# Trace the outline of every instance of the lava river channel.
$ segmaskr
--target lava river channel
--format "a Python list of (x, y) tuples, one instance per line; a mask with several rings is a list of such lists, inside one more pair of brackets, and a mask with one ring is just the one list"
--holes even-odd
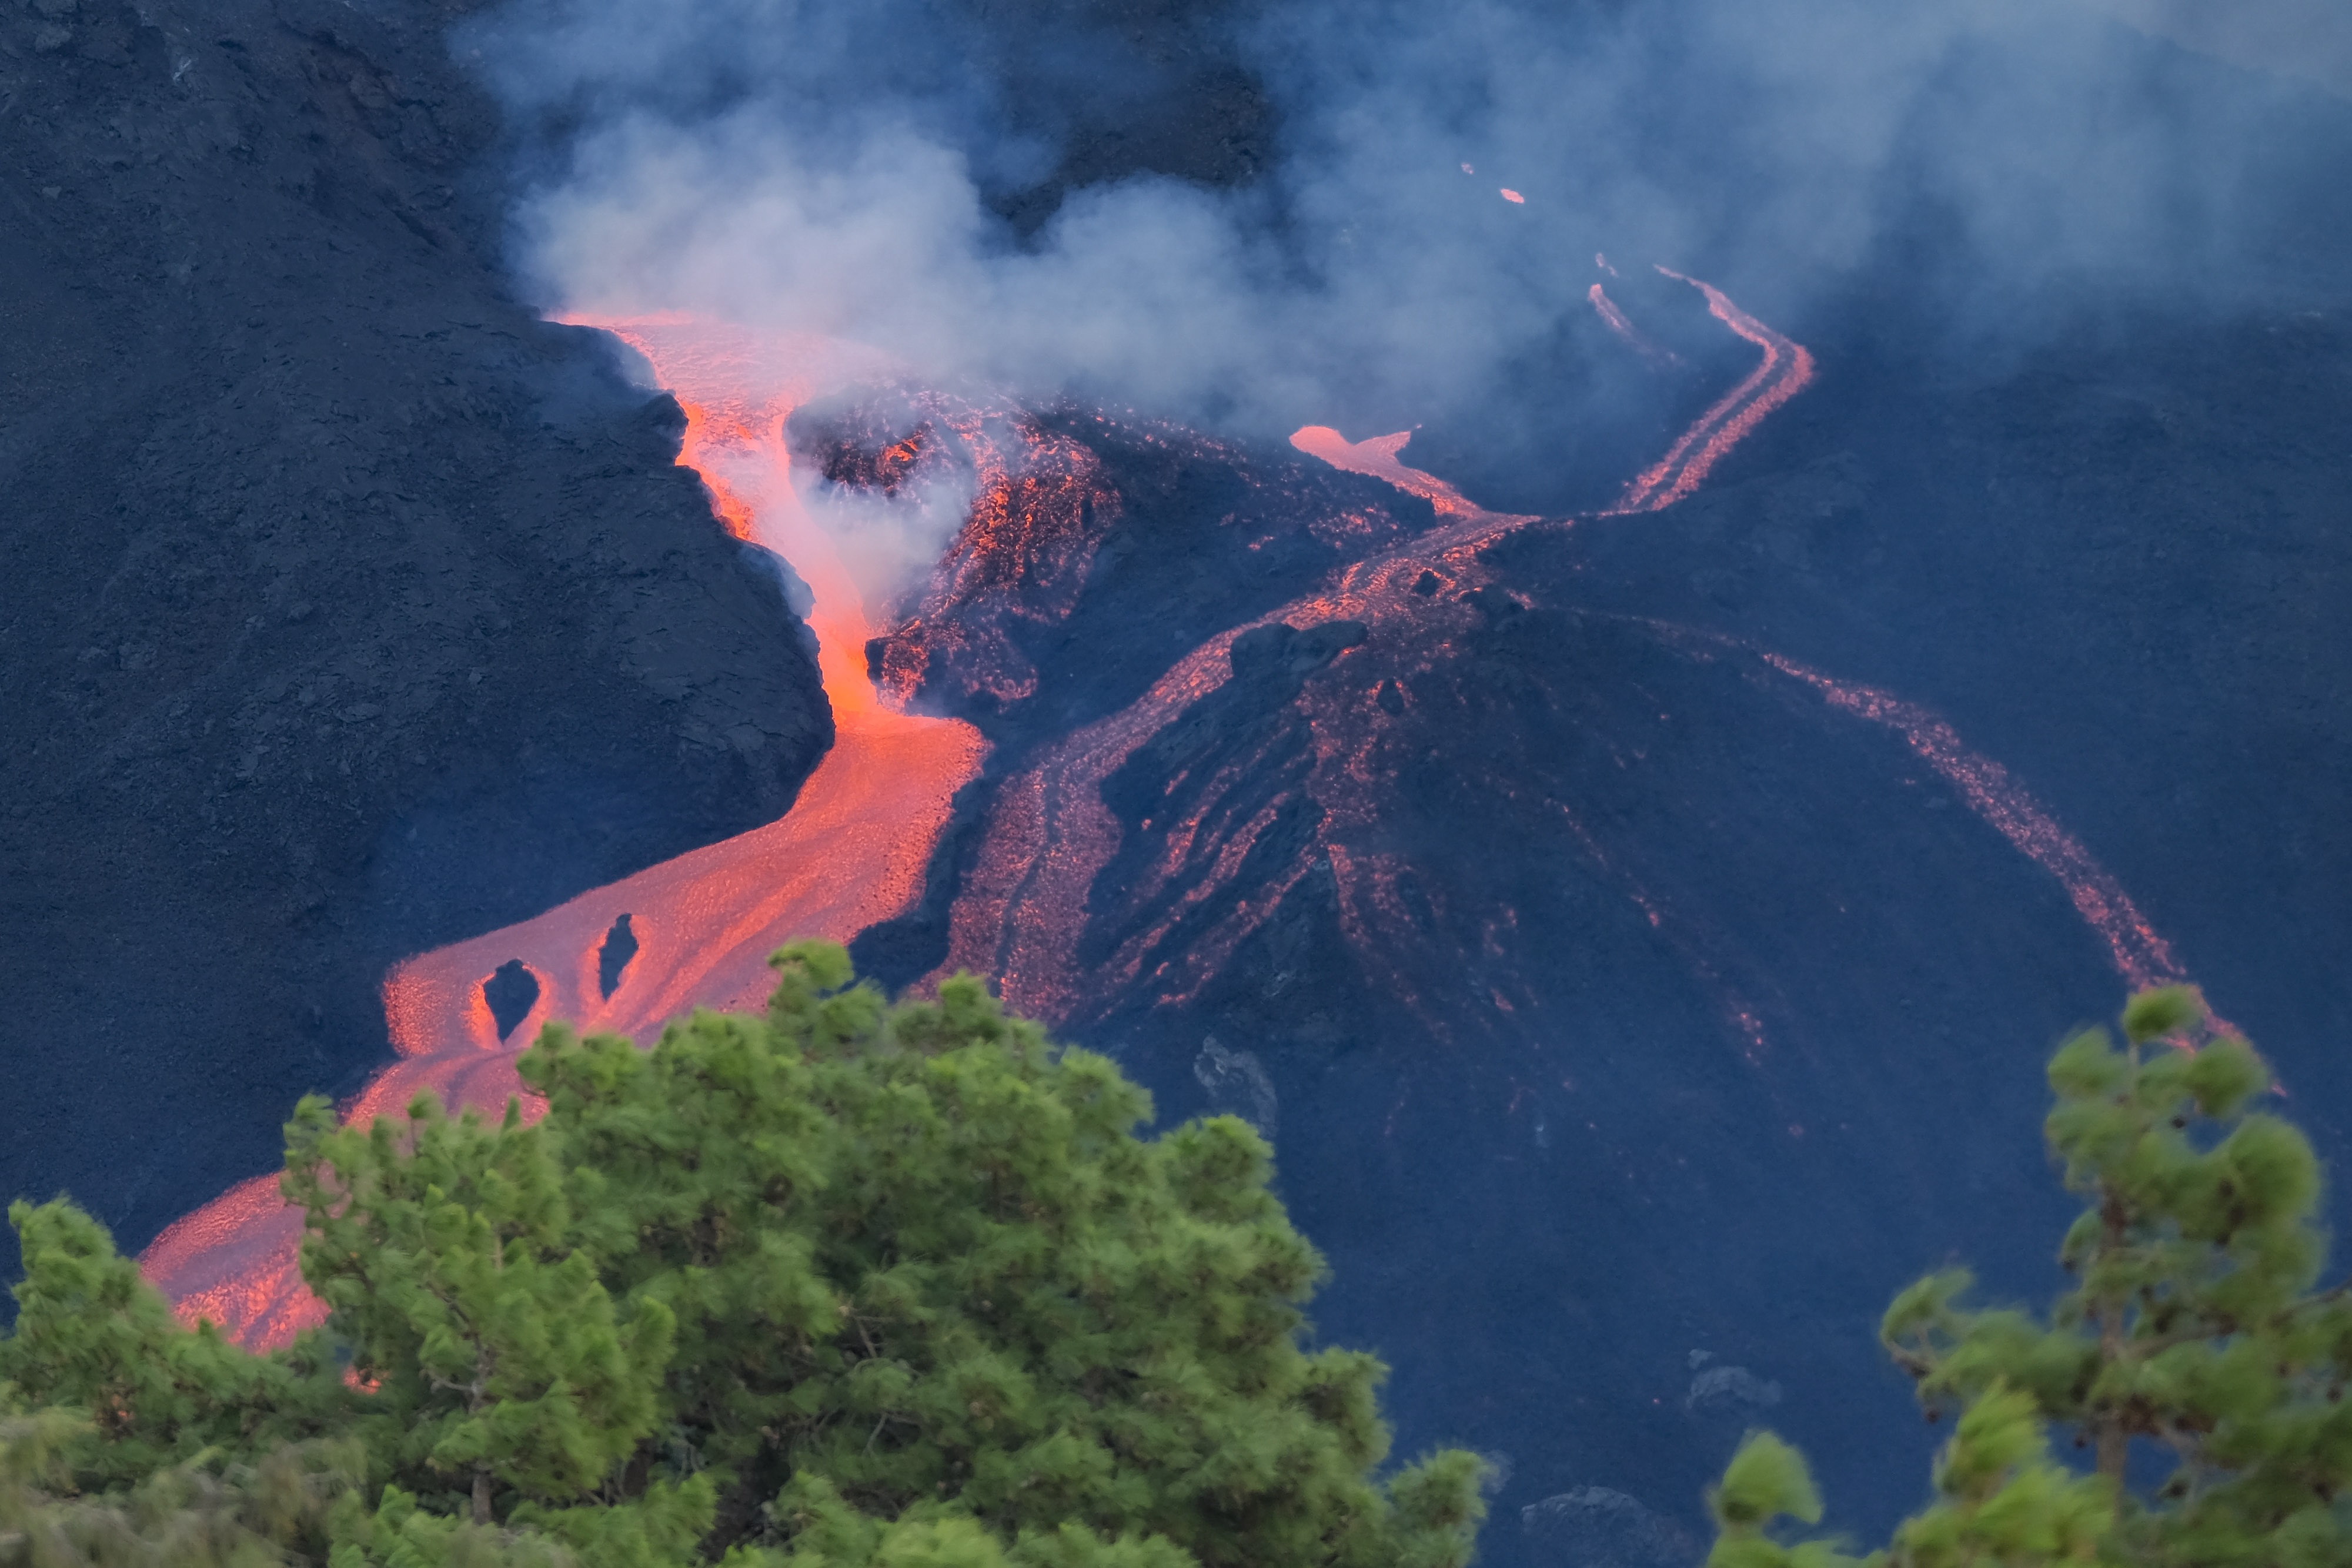
[[(387, 976), (382, 993), (396, 1060), (343, 1111), (355, 1124), (401, 1112), (421, 1093), (495, 1113), (523, 1091), (513, 1062), (547, 1019), (642, 1040), (698, 1006), (740, 1009), (761, 1005), (772, 984), (766, 958), (787, 941), (817, 936), (843, 942), (912, 904), (955, 792), (978, 773), (985, 747), (977, 729), (961, 721), (910, 716), (879, 701), (863, 666), (869, 629), (862, 599), (830, 539), (814, 524), (793, 486), (783, 425), (793, 411), (832, 380), (864, 368), (834, 345), (670, 318), (583, 321), (612, 331), (646, 356), (688, 416), (680, 462), (700, 473), (730, 532), (789, 559), (814, 597), (809, 614), (837, 737), (782, 820), (583, 894), (529, 921), (403, 961)], [(257, 1350), (281, 1345), (324, 1314), (298, 1273), (301, 1221), (268, 1175), (251, 1179), (173, 1225), (141, 1257), (143, 1270), (189, 1320), (209, 1318), (231, 1338)], [(515, 965), (537, 988), (525, 1014), (501, 1031), (485, 986)], [(607, 942), (637, 945), (616, 973)]]

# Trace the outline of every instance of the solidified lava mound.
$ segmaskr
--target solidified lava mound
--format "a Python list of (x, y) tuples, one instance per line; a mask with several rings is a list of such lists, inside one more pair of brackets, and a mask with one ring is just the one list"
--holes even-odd
[[(2342, 1151), (2347, 1012), (2326, 955), (2352, 942), (2352, 906), (2313, 879), (2352, 877), (2339, 781), (2352, 775), (2352, 646), (2321, 608), (2352, 584), (2340, 317), (2153, 329), (2134, 345), (2058, 343), (1993, 384), (1956, 389), (1906, 382), (1898, 344), (1839, 342), (1812, 387), (1686, 499), (1658, 512), (1529, 519), (1463, 548), (1414, 497), (1291, 455), (1075, 410), (1032, 417), (1060, 470), (1088, 475), (1082, 547), (959, 591), (972, 557), (1015, 560), (990, 501), (873, 658), (911, 674), (912, 698), (979, 723), (996, 747), (940, 848), (923, 904), (859, 940), (860, 965), (899, 984), (965, 964), (1153, 1088), (1162, 1119), (1227, 1110), (1278, 1130), (1284, 1196), (1335, 1266), (1317, 1320), (1409, 1365), (1393, 1400), (1405, 1447), (1464, 1440), (1512, 1458), (1484, 1552), (1499, 1563), (1555, 1561), (1545, 1507), (1597, 1490), (1697, 1532), (1699, 1490), (1743, 1427), (1767, 1420), (1803, 1441), (1858, 1511), (1905, 1505), (1927, 1450), (1856, 1437), (1916, 1425), (1871, 1334), (1888, 1293), (1921, 1266), (1965, 1257), (2007, 1295), (2042, 1292), (2065, 1207), (2038, 1148), (2042, 1051), (2157, 954), (2264, 1041), (2318, 1138)], [(2084, 918), (2121, 891), (2162, 946)], [(1032, 675), (1016, 693), (990, 679), (1009, 647)], [(2112, 880), (2069, 883), (2078, 854)], [(1048, 505), (1040, 531), (1080, 538)]]
[(829, 740), (831, 721), (803, 634), (766, 570), (721, 532), (694, 476), (672, 466), (683, 423), (674, 403), (625, 384), (598, 336), (542, 324), (510, 297), (497, 251), (501, 194), (484, 172), (496, 115), (448, 62), (441, 13), (289, 0), (205, 5), (48, 0), (0, 16), (0, 455), (6, 497), (0, 683), (0, 981), (12, 1065), (0, 1125), (0, 1197), (69, 1190), (135, 1247), (199, 1197), (275, 1164), (282, 1113), (306, 1088), (349, 1092), (386, 1052), (377, 988), (394, 959), (532, 915), (572, 894), (777, 816)]

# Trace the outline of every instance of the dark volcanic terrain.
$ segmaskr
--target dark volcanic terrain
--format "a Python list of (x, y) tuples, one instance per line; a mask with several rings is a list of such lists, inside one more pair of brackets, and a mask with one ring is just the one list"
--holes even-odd
[(941, 849), (926, 904), (857, 944), (862, 965), (904, 984), (950, 957), (957, 913), (1003, 893), (986, 860), (990, 824), (1021, 819), (1024, 781), (1071, 731), (1120, 712), (1195, 643), (1287, 605), (1282, 621), (1234, 641), (1223, 685), (1160, 714), (1099, 785), (1110, 848), (1071, 902), (1039, 915), (1073, 956), (1067, 981), (1024, 979), (1013, 940), (1005, 986), (1151, 1086), (1164, 1119), (1230, 1110), (1276, 1134), (1286, 1200), (1335, 1265), (1318, 1327), (1390, 1355), (1403, 1449), (1460, 1440), (1512, 1459), (1483, 1549), (1489, 1562), (1681, 1563), (1696, 1555), (1700, 1490), (1744, 1427), (1766, 1421), (1806, 1443), (1845, 1527), (1869, 1532), (1912, 1503), (1932, 1444), (1874, 1337), (1886, 1299), (1921, 1270), (1965, 1260), (2001, 1295), (2044, 1295), (2068, 1207), (2039, 1149), (2042, 1053), (2068, 1028), (2118, 1006), (2127, 984), (2063, 887), (1891, 727), (1831, 704), (1790, 664), (1925, 706), (2106, 865), (2218, 1007), (2272, 1052), (2297, 1115), (2340, 1168), (2352, 1155), (2352, 1012), (2334, 978), (2352, 944), (2352, 645), (2337, 613), (2352, 580), (2352, 340), (2340, 308), (2084, 330), (1985, 376), (1939, 376), (1912, 348), (1935, 324), (1851, 308), (1824, 315), (1819, 377), (1688, 500), (1654, 514), (1558, 517), (1336, 605), (1329, 560), (1412, 549), (1433, 522), (1422, 502), (1317, 464), (1086, 415), (1038, 421), (1086, 495), (1040, 507), (1036, 536), (1064, 540), (972, 591), (974, 534), (873, 660), (983, 727), (998, 747)]
[(600, 335), (541, 324), (510, 295), (498, 260), (503, 195), (487, 170), (497, 115), (447, 60), (440, 16), (415, 7), (396, 26), (329, 0), (184, 5), (36, 0), (0, 16), (0, 505), (7, 548), (0, 596), (0, 999), (11, 1068), (0, 1114), (0, 1194), (72, 1192), (135, 1247), (196, 1200), (276, 1162), (281, 1114), (306, 1088), (349, 1092), (387, 1052), (376, 988), (393, 959), (533, 914), (578, 891), (780, 814), (831, 737), (831, 717), (778, 574), (721, 531), (695, 477), (671, 465), (683, 423), (674, 402), (627, 384)]
[[(1334, 1265), (1318, 1331), (1388, 1356), (1402, 1453), (1457, 1440), (1504, 1457), (1486, 1563), (1670, 1568), (1697, 1556), (1701, 1493), (1746, 1426), (1769, 1422), (1811, 1450), (1838, 1526), (1870, 1534), (1916, 1502), (1932, 1439), (1873, 1340), (1885, 1299), (1924, 1268), (1969, 1260), (2000, 1296), (2041, 1296), (2066, 1206), (2040, 1149), (2041, 1061), (2063, 1030), (2117, 1006), (2127, 983), (2063, 886), (1894, 726), (1829, 701), (1808, 674), (1920, 706), (2110, 872), (2222, 1012), (2252, 1033), (2339, 1176), (2352, 1160), (2352, 1009), (2337, 981), (2352, 943), (2352, 321), (2351, 109), (2314, 93), (2270, 121), (2303, 160), (2261, 196), (2275, 277), (2120, 303), (2092, 287), (2023, 303), (2035, 323), (1979, 353), (1957, 346), (1928, 219), (1833, 277), (1739, 301), (1817, 355), (1820, 373), (1678, 505), (1609, 516), (1621, 487), (1757, 359), (1687, 288), (1622, 257), (1607, 287), (1676, 368), (1657, 368), (1582, 313), (1530, 351), (1492, 408), (1436, 415), (1402, 455), (1487, 506), (1545, 518), (1383, 578), (1350, 564), (1410, 558), (1449, 523), (1429, 502), (1291, 451), (1088, 407), (1024, 413), (900, 386), (804, 410), (792, 433), (806, 465), (870, 505), (932, 452), (994, 477), (946, 561), (867, 653), (887, 688), (979, 725), (994, 748), (939, 847), (922, 901), (855, 944), (865, 971), (906, 987), (961, 957), (1153, 1089), (1162, 1120), (1231, 1110), (1277, 1136), (1284, 1198)], [(727, 539), (677, 453), (677, 407), (631, 386), (596, 335), (540, 324), (502, 281), (503, 170), (562, 141), (565, 110), (505, 129), (446, 59), (439, 14), (290, 0), (207, 7), (36, 0), (0, 17), (0, 410), (8, 569), (0, 580), (0, 1012), (14, 1033), (0, 1194), (69, 1187), (131, 1242), (273, 1159), (278, 1117), (302, 1089), (352, 1090), (385, 1052), (375, 987), (395, 957), (485, 930), (782, 811), (831, 734), (804, 636), (772, 564)], [(1011, 122), (1060, 148), (1054, 173), (985, 193), (1017, 238), (1074, 189), (1141, 168), (1233, 184), (1272, 158), (1279, 120), (1187, 5), (970, 6), (908, 56), (992, 76)], [(1085, 853), (991, 861), (1030, 801)], [(2270, 103), (2257, 80), (2168, 52), (2167, 80)], [(1072, 84), (1097, 45), (1150, 62), (1092, 98)], [(1071, 51), (1024, 52), (1022, 29), (1051, 16)], [(1215, 675), (1139, 709), (1190, 658)]]

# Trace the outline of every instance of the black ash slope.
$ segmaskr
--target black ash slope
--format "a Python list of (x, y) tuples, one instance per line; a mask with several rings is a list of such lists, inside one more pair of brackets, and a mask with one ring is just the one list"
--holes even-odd
[(501, 194), (485, 172), (497, 117), (446, 59), (440, 17), (423, 6), (384, 22), (331, 2), (173, 5), (44, 0), (0, 16), (0, 1015), (10, 1067), (0, 1111), (0, 1196), (70, 1190), (133, 1245), (231, 1181), (275, 1163), (278, 1119), (304, 1089), (350, 1091), (386, 1053), (376, 986), (392, 959), (530, 915), (573, 893), (778, 815), (830, 738), (830, 718), (804, 640), (772, 574), (722, 534), (692, 476), (671, 466), (681, 425), (674, 404), (627, 386), (595, 336), (541, 324), (509, 294), (497, 258)]

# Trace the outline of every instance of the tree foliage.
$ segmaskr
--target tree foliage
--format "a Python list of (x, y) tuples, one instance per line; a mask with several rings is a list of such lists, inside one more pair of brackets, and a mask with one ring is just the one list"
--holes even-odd
[(309, 1217), (301, 1266), (331, 1314), (289, 1351), (257, 1357), (175, 1319), (93, 1221), (62, 1203), (13, 1208), (27, 1266), (15, 1333), (0, 1343), (0, 1564), (322, 1563), (337, 1568), (445, 1563), (805, 1568), (1463, 1568), (1482, 1513), (1475, 1457), (1447, 1451), (1380, 1479), (1390, 1440), (1375, 1399), (1385, 1369), (1363, 1353), (1303, 1349), (1304, 1307), (1323, 1266), (1269, 1191), (1270, 1151), (1244, 1123), (1219, 1117), (1139, 1139), (1150, 1103), (1109, 1063), (1003, 1016), (975, 980), (947, 982), (936, 1004), (884, 1005), (833, 945), (802, 944), (777, 955), (778, 987), (764, 1017), (697, 1013), (649, 1050), (551, 1027), (520, 1062), (545, 1117), (451, 1118), (429, 1097), (367, 1128), (338, 1128), (324, 1103), (306, 1101), (289, 1125), (285, 1192)]
[[(2057, 1051), (2047, 1071), (2056, 1101), (2044, 1130), (2067, 1186), (2087, 1202), (2057, 1254), (2074, 1281), (2046, 1314), (1966, 1305), (1972, 1280), (1959, 1270), (1927, 1277), (1898, 1295), (1882, 1323), (1882, 1341), (1932, 1408), (1958, 1407), (1957, 1430), (1937, 1462), (1935, 1500), (1869, 1561), (1906, 1568), (2113, 1563), (2159, 1568), (2291, 1568), (2352, 1562), (2352, 1320), (2344, 1287), (2315, 1289), (2325, 1260), (2319, 1165), (2303, 1134), (2282, 1118), (2252, 1108), (2272, 1077), (2244, 1040), (2215, 1031), (2193, 990), (2177, 987), (2138, 994), (2124, 1012), (2121, 1045), (2102, 1030), (2080, 1033)], [(1820, 1542), (1785, 1548), (1765, 1530), (1775, 1515), (1811, 1523), (1820, 1516), (1801, 1457), (1767, 1433), (1743, 1446), (1717, 1497), (1719, 1568), (1846, 1562)], [(2051, 1425), (2072, 1429), (2089, 1474), (2054, 1461), (2046, 1437)]]

